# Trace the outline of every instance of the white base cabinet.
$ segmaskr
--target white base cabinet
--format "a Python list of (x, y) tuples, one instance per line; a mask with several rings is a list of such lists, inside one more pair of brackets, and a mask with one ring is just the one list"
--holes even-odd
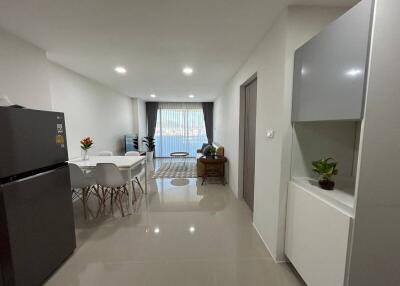
[(294, 182), (290, 182), (288, 190), (286, 234), (285, 251), (288, 258), (305, 281), (310, 286), (335, 286), (344, 285), (349, 233), (352, 218), (347, 214), (327, 201)]

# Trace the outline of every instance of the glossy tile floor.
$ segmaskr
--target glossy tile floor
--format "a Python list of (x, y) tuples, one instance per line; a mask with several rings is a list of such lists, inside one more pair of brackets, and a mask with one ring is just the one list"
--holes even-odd
[[(158, 179), (149, 181), (149, 194), (140, 196), (135, 206), (135, 214), (123, 217), (118, 213), (104, 215), (95, 219), (84, 220), (80, 202), (75, 203), (77, 247), (74, 253), (56, 273), (44, 285), (80, 285), (84, 286), (121, 285), (173, 286), (242, 285), (250, 286), (255, 285), (287, 286), (304, 284), (287, 264), (275, 264), (252, 225), (250, 211), (242, 201), (237, 200), (227, 186), (212, 184), (201, 186), (197, 179)], [(93, 201), (92, 210), (96, 206)]]

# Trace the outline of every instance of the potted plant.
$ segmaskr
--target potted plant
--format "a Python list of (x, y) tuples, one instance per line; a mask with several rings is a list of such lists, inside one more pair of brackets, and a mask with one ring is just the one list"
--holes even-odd
[(147, 148), (146, 157), (147, 161), (152, 161), (154, 155), (155, 145), (155, 141), (154, 137), (150, 136), (145, 136), (142, 141), (144, 142)]
[(89, 137), (85, 137), (87, 138), (83, 138), (80, 142), (81, 146), (80, 146), (82, 150), (82, 159), (84, 160), (88, 160), (89, 158), (88, 154), (88, 150), (92, 147), (93, 144), (93, 140)]
[(313, 170), (316, 173), (320, 176), (320, 178), (318, 182), (320, 187), (323, 189), (328, 190), (333, 190), (335, 185), (335, 183), (331, 178), (336, 175), (338, 174), (337, 166), (337, 162), (334, 161), (333, 158), (322, 158), (321, 160), (315, 161), (312, 162)]
[(215, 159), (216, 155), (216, 148), (213, 146), (211, 146), (209, 150), (210, 153), (212, 158)]

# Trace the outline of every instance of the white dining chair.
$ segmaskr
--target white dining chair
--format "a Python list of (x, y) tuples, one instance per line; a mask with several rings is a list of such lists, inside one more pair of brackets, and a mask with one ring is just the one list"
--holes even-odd
[(111, 163), (98, 163), (96, 166), (96, 182), (99, 186), (101, 190), (103, 195), (103, 199), (102, 204), (105, 211), (106, 206), (106, 202), (107, 198), (110, 198), (110, 204), (112, 214), (114, 201), (118, 203), (121, 211), (122, 216), (124, 216), (124, 210), (122, 202), (123, 195), (128, 195), (127, 184), (130, 183), (128, 180), (118, 168), (115, 164)]
[[(132, 182), (137, 183), (142, 193), (144, 193), (144, 191), (140, 182), (141, 177), (144, 175), (144, 168), (143, 164), (140, 164), (140, 165), (131, 170), (131, 172)], [(140, 156), (140, 153), (137, 151), (129, 151), (125, 153), (125, 156)], [(133, 183), (132, 185), (134, 190), (135, 190), (134, 185)]]
[(113, 152), (111, 151), (102, 151), (97, 155), (102, 156), (113, 156)]
[(90, 196), (93, 192), (97, 197), (96, 187), (95, 189), (96, 181), (93, 176), (89, 176), (85, 175), (83, 171), (75, 164), (69, 164), (70, 176), (70, 180), (72, 192), (72, 200), (78, 199), (82, 201), (84, 213), (84, 218), (87, 219), (87, 212), (88, 210), (87, 203)]

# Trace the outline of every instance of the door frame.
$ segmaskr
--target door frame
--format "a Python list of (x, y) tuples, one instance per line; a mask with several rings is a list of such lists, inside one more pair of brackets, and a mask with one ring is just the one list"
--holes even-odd
[(245, 133), (244, 131), (245, 125), (245, 90), (248, 85), (255, 80), (257, 80), (257, 71), (247, 79), (244, 83), (240, 85), (240, 99), (239, 122), (239, 148), (238, 152), (239, 152), (238, 156), (239, 160), (238, 192), (238, 197), (243, 200), (243, 195), (244, 187), (243, 185), (244, 181), (243, 177), (244, 161), (245, 136), (244, 138)]

